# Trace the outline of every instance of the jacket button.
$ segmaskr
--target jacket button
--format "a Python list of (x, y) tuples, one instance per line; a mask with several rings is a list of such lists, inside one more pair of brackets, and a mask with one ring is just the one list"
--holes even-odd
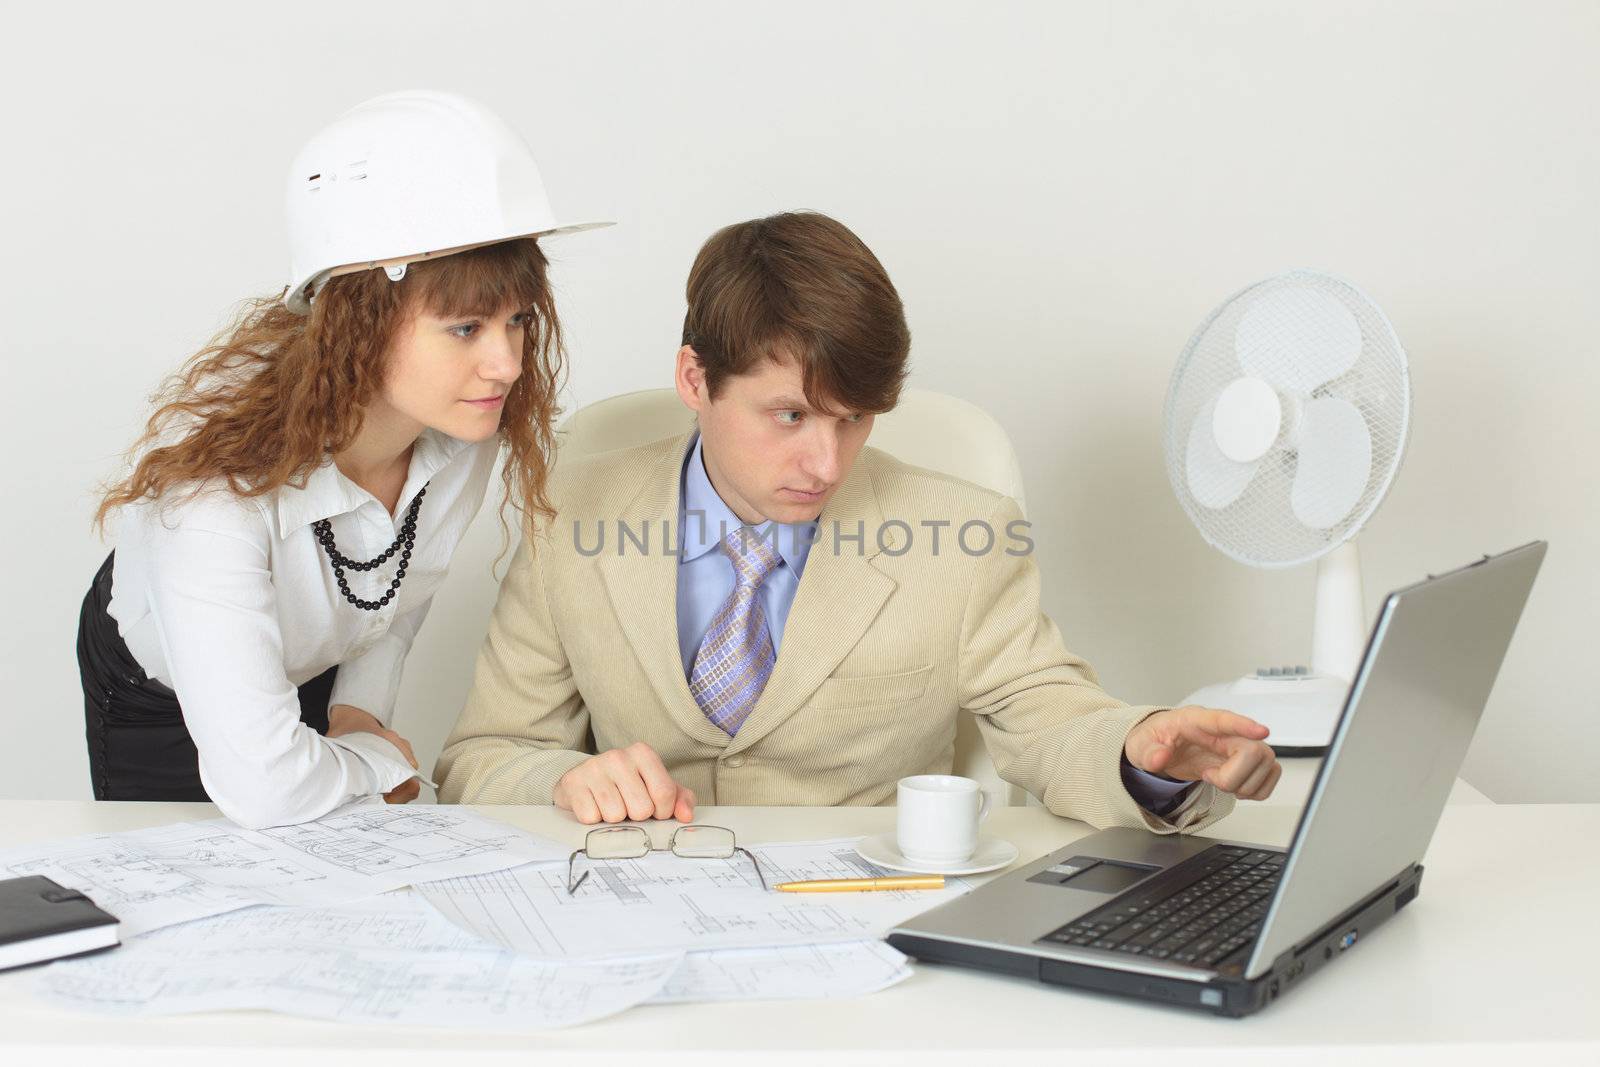
[(743, 755), (732, 755), (725, 758), (723, 762), (725, 766), (732, 769), (736, 769), (743, 766), (745, 761)]

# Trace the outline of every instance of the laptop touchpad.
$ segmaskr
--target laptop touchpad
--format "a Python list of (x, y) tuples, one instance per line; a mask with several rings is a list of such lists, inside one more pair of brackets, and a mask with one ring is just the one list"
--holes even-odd
[(1045, 882), (1075, 889), (1109, 894), (1120, 892), (1160, 871), (1161, 867), (1129, 864), (1106, 860), (1095, 860), (1088, 857), (1075, 857), (1064, 863), (1055, 865), (1031, 877), (1028, 881)]

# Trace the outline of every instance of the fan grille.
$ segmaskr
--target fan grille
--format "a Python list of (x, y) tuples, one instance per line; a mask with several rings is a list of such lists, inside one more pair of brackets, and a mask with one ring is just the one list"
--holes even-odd
[[(1191, 338), (1174, 371), (1165, 409), (1164, 450), (1169, 479), (1185, 511), (1205, 539), (1228, 556), (1254, 566), (1285, 567), (1317, 559), (1354, 535), (1383, 500), (1402, 459), (1409, 426), (1410, 390), (1405, 353), (1388, 320), (1373, 302), (1346, 281), (1301, 269), (1276, 276), (1241, 290), (1212, 313)], [(1371, 472), (1357, 502), (1339, 522), (1326, 529), (1309, 528), (1295, 517), (1289, 496), (1300, 467), (1289, 418), (1243, 491), (1227, 505), (1213, 509), (1200, 502), (1190, 487), (1186, 459), (1192, 427), (1226, 386), (1246, 372), (1240, 362), (1237, 340), (1240, 322), (1265, 296), (1275, 298), (1251, 317), (1246, 333), (1255, 343), (1253, 369), (1271, 368), (1279, 381), (1294, 381), (1297, 371), (1293, 353), (1328, 343), (1328, 317), (1311, 314), (1316, 295), (1325, 294), (1346, 309), (1360, 329), (1360, 351), (1347, 371), (1299, 396), (1302, 400), (1329, 396), (1353, 405), (1365, 420), (1371, 436)], [(1200, 485), (1201, 496), (1217, 499)]]

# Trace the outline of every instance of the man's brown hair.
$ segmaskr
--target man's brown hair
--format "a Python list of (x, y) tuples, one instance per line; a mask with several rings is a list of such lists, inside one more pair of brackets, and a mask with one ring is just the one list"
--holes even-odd
[(727, 378), (754, 370), (760, 360), (799, 360), (806, 399), (816, 411), (876, 413), (893, 409), (906, 376), (910, 339), (900, 298), (879, 260), (851, 230), (828, 216), (813, 212), (787, 212), (723, 227), (702, 246), (690, 271), (682, 343), (693, 347), (705, 371), (708, 391), (713, 398)]

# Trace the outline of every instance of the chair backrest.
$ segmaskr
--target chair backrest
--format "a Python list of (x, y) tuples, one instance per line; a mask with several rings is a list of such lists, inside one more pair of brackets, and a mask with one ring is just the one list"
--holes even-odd
[[(869, 443), (905, 462), (956, 476), (1012, 497), (1026, 510), (1018, 458), (1004, 429), (982, 409), (956, 397), (926, 390), (906, 389), (894, 411), (877, 417)], [(585, 455), (630, 447), (689, 430), (693, 418), (673, 389), (653, 389), (620, 395), (590, 404), (573, 413), (558, 430), (559, 454)], [(976, 779), (995, 805), (1023, 804), (1026, 793), (998, 776), (972, 716), (962, 715), (958, 721), (953, 773)]]

